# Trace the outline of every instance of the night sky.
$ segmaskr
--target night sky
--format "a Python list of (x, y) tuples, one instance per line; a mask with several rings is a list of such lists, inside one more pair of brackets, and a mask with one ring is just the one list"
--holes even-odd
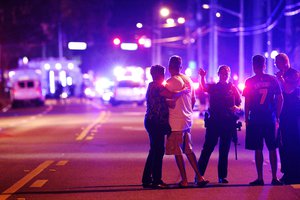
[[(110, 71), (112, 66), (120, 63), (147, 66), (151, 65), (151, 49), (141, 49), (136, 52), (125, 52), (114, 46), (112, 42), (114, 37), (119, 37), (125, 42), (136, 42), (139, 37), (143, 35), (150, 37), (153, 32), (153, 19), (155, 15), (159, 15), (159, 7), (166, 6), (171, 9), (172, 13), (194, 14), (191, 30), (195, 37), (196, 28), (209, 25), (208, 10), (202, 10), (203, 22), (197, 24), (196, 20), (195, 1), (191, 0), (0, 0), (0, 42), (2, 46), (2, 64), (8, 67), (17, 67), (17, 60), (21, 57), (26, 55), (30, 58), (44, 57), (58, 57), (57, 51), (59, 23), (61, 26), (64, 49), (64, 56), (68, 58), (80, 57), (82, 61), (81, 67), (84, 72), (90, 69), (97, 71)], [(300, 55), (298, 34), (292, 34), (285, 36), (287, 29), (283, 13), (284, 9), (284, 3), (272, 19), (280, 20), (272, 31), (273, 37), (273, 48), (280, 49), (291, 55), (291, 61), (297, 64), (296, 55)], [(272, 12), (282, 0), (259, 0), (245, 1), (245, 16), (244, 26), (249, 27), (267, 22), (269, 17), (266, 12), (267, 2), (271, 2)], [(238, 35), (227, 32), (219, 34), (219, 64), (228, 64), (237, 70), (238, 66)], [(248, 66), (254, 52), (265, 53), (266, 49), (266, 33), (259, 35), (245, 35), (245, 60)], [(217, 21), (217, 25), (224, 28), (230, 28), (237, 27), (239, 21), (236, 17), (223, 13), (222, 17)], [(66, 45), (68, 41), (84, 41), (88, 43), (88, 49), (84, 51), (69, 51)], [(166, 61), (171, 54), (186, 54), (185, 46), (181, 43), (181, 48), (167, 47), (163, 49), (163, 60)], [(219, 0), (217, 5), (239, 12), (239, 1), (225, 0)], [(208, 40), (208, 32), (202, 37), (203, 53), (203, 65), (208, 66)], [(299, 32), (299, 14), (290, 18), (290, 33)], [(169, 32), (164, 30), (162, 38), (172, 36), (184, 35), (182, 27)], [(253, 40), (255, 36), (260, 36), (259, 49), (253, 49)], [(142, 22), (144, 26), (143, 30), (135, 27), (137, 22)], [(201, 3), (209, 3), (209, 0), (201, 0)], [(194, 7), (188, 9), (188, 1)], [(195, 46), (192, 52), (196, 52)]]
[(146, 27), (145, 28), (152, 26), (154, 13), (155, 14), (159, 15), (159, 9), (155, 10), (156, 6), (158, 8), (164, 6), (166, 6), (171, 9), (175, 9), (177, 12), (181, 12), (185, 11), (186, 7), (187, 1), (183, 0), (167, 0), (163, 1), (155, 0), (112, 0), (111, 15), (109, 20), (108, 25), (115, 30), (124, 34), (125, 34), (135, 29), (136, 23), (139, 22), (143, 23)]

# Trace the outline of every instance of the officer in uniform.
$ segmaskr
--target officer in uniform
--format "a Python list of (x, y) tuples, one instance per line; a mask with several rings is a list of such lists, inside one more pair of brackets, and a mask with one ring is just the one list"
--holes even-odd
[(281, 180), (284, 184), (300, 184), (300, 118), (300, 72), (295, 69), (291, 67), (289, 59), (287, 55), (283, 53), (279, 53), (275, 58), (275, 62), (276, 66), (279, 70), (276, 74), (278, 80), (281, 86), (284, 100), (279, 122), (279, 134), (281, 141), (279, 148), (280, 157), (281, 165), (281, 171), (284, 174)]
[(202, 69), (200, 69), (199, 74), (201, 77), (201, 84), (204, 90), (208, 93), (210, 97), (209, 104), (209, 116), (206, 116), (205, 122), (206, 130), (205, 140), (198, 163), (198, 166), (201, 174), (204, 175), (206, 169), (212, 152), (217, 144), (219, 138), (219, 149), (218, 172), (218, 183), (228, 183), (227, 176), (228, 160), (228, 156), (230, 148), (231, 141), (237, 132), (236, 125), (238, 118), (237, 113), (241, 111), (240, 107), (241, 103), (241, 99), (240, 94), (237, 89), (232, 83), (228, 82), (230, 75), (230, 67), (225, 65), (221, 65), (218, 70), (219, 82), (215, 84), (206, 84), (205, 78), (206, 72)]

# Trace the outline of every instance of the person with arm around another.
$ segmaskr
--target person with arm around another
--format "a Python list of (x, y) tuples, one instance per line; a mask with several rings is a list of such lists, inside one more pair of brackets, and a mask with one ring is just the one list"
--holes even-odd
[(182, 68), (182, 61), (181, 57), (177, 56), (172, 56), (169, 60), (169, 71), (172, 77), (167, 80), (166, 88), (170, 91), (177, 91), (182, 89), (186, 87), (190, 89), (190, 92), (182, 95), (176, 100), (175, 107), (169, 107), (169, 122), (172, 130), (171, 134), (167, 137), (166, 148), (166, 155), (175, 155), (175, 160), (181, 176), (181, 180), (179, 183), (179, 187), (188, 187), (188, 181), (186, 173), (184, 160), (182, 153), (186, 154), (188, 160), (197, 176), (197, 180), (196, 184), (200, 187), (205, 186), (208, 182), (200, 173), (197, 166), (197, 162), (196, 157), (193, 151), (191, 141), (191, 133), (192, 123), (193, 107), (195, 103), (195, 93), (192, 80), (188, 77), (180, 72)]
[(162, 189), (168, 187), (168, 185), (162, 181), (162, 169), (164, 150), (165, 135), (169, 134), (171, 130), (169, 123), (169, 114), (168, 105), (165, 98), (171, 99), (175, 99), (188, 91), (184, 89), (177, 92), (171, 92), (165, 88), (163, 84), (164, 80), (165, 68), (160, 65), (155, 65), (151, 67), (150, 71), (153, 81), (149, 83), (146, 95), (147, 107), (144, 122), (145, 128), (148, 134), (150, 142), (150, 148), (144, 168), (142, 180), (142, 184), (144, 188)]

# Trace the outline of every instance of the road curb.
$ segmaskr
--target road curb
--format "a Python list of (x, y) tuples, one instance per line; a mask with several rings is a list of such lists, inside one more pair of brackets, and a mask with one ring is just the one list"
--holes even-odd
[(10, 107), (11, 106), (10, 103), (9, 99), (5, 99), (1, 98), (0, 101), (0, 108), (1, 112), (6, 112)]

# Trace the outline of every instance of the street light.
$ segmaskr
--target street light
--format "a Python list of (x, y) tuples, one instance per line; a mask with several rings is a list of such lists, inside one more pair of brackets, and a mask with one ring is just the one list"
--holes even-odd
[[(236, 12), (220, 6), (216, 5), (216, 1), (212, 1), (212, 5), (204, 4), (203, 4), (202, 8), (207, 9), (208, 9), (212, 8), (212, 12), (217, 9), (239, 18), (239, 74), (240, 80), (244, 80), (244, 38), (243, 34), (244, 18), (244, 13), (243, 15), (244, 7), (244, 0), (240, 0), (240, 12)], [(214, 18), (212, 18), (212, 13), (210, 22), (211, 21), (213, 28), (212, 38), (210, 42), (214, 43), (210, 44), (210, 48), (212, 48), (212, 50), (210, 50), (210, 59), (212, 59), (210, 63), (210, 68), (212, 72), (208, 72), (212, 78), (216, 71), (217, 67), (217, 62), (218, 58), (217, 55), (217, 50), (213, 48), (217, 48), (217, 44), (216, 44), (218, 41)]]
[(184, 24), (185, 22), (185, 18), (183, 17), (179, 17), (177, 20), (178, 23), (180, 24)]
[(161, 8), (160, 11), (160, 16), (165, 17), (169, 16), (170, 12), (170, 10), (168, 8), (164, 7), (165, 8)]
[[(163, 25), (161, 25), (162, 21), (161, 18), (166, 18), (170, 15), (170, 11), (168, 8), (164, 7), (160, 8), (159, 10), (159, 14), (157, 14), (157, 7), (155, 7), (154, 10), (153, 36), (152, 56), (152, 64), (160, 64), (161, 62), (161, 45), (159, 40), (161, 39), (161, 27), (163, 27)], [(166, 25), (168, 25), (167, 23)]]
[[(162, 38), (162, 30), (165, 28), (171, 28), (179, 26), (185, 24), (186, 20), (184, 17), (180, 16), (175, 11), (176, 18), (170, 18), (171, 12), (172, 11), (165, 7), (158, 9), (157, 6), (154, 10), (153, 32), (152, 49), (152, 64), (156, 64), (161, 63), (161, 54), (162, 48), (161, 43), (172, 42), (182, 40), (183, 37), (174, 37)], [(159, 15), (157, 12), (159, 9)], [(187, 33), (185, 33), (186, 37)]]
[(140, 29), (141, 27), (142, 29), (143, 25), (142, 23), (138, 23), (137, 22), (136, 27)]
[(117, 37), (118, 38), (114, 38), (113, 41), (114, 45), (118, 46), (119, 44), (120, 46), (121, 40)]
[(161, 22), (160, 17), (164, 17), (164, 18), (168, 16), (170, 12), (169, 9), (165, 8), (161, 8), (159, 11), (159, 16), (157, 13), (157, 7), (155, 7), (153, 14), (154, 19), (153, 22), (153, 34), (152, 38), (153, 38), (152, 54), (152, 65), (161, 63), (161, 46), (159, 42), (157, 42), (161, 37), (160, 22)]

